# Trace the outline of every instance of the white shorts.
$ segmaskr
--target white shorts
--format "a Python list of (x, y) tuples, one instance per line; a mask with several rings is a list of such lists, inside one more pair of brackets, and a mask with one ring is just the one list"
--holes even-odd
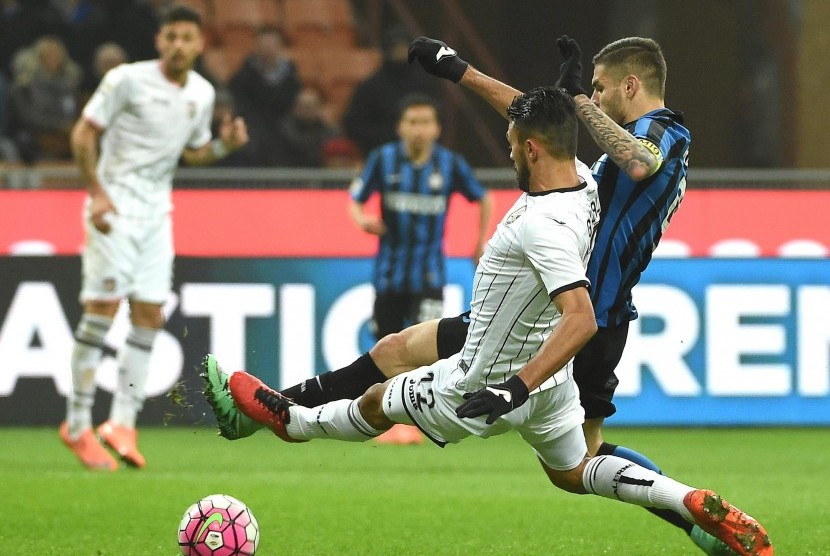
[(169, 213), (155, 218), (138, 218), (113, 214), (110, 233), (106, 234), (99, 232), (87, 217), (85, 221), (87, 241), (82, 258), (82, 287), (80, 297), (81, 302), (114, 300), (126, 297), (136, 301), (163, 304), (171, 292), (174, 254), (171, 217)]
[(415, 424), (431, 440), (442, 447), (448, 443), (456, 443), (470, 435), (486, 438), (515, 429), (533, 449), (546, 465), (555, 470), (569, 470), (577, 466), (587, 454), (587, 446), (581, 426), (584, 420), (584, 411), (579, 402), (578, 389), (572, 378), (561, 384), (532, 395), (525, 404), (501, 417), (492, 426), (485, 423), (486, 415), (473, 419), (456, 417), (455, 409), (464, 402), (465, 390), (456, 388), (456, 383), (465, 376), (457, 364), (460, 354), (400, 375), (392, 379), (383, 396), (383, 411), (392, 421)]

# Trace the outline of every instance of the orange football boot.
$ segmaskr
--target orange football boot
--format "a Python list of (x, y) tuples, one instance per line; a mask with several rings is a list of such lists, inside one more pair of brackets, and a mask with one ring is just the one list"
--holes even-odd
[(68, 424), (65, 420), (60, 426), (59, 431), (60, 438), (67, 447), (72, 450), (83, 465), (92, 470), (116, 471), (118, 467), (118, 463), (100, 443), (93, 433), (91, 429), (87, 428), (78, 438), (74, 440), (70, 437), (68, 429)]
[(137, 468), (144, 468), (146, 464), (145, 458), (139, 451), (137, 447), (137, 430), (133, 428), (117, 425), (108, 420), (102, 424), (97, 429), (97, 433), (102, 440), (111, 448), (116, 451), (124, 462), (130, 466)]
[(714, 492), (707, 490), (695, 490), (688, 493), (684, 499), (684, 504), (693, 516), (697, 525), (703, 530), (721, 540), (741, 556), (773, 556), (773, 546), (765, 530), (755, 519), (729, 503)]

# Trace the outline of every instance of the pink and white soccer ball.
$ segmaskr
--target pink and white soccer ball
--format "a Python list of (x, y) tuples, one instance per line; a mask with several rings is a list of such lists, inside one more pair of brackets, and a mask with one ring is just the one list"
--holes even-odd
[(179, 524), (178, 539), (179, 546), (184, 556), (251, 556), (255, 554), (259, 541), (259, 527), (256, 519), (250, 509), (243, 503), (235, 498), (225, 494), (213, 494), (198, 501), (188, 508)]

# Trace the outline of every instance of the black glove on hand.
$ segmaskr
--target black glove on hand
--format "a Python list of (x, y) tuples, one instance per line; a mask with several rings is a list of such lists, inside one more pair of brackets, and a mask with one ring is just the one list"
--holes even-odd
[(504, 383), (486, 387), (474, 393), (464, 394), (466, 401), (456, 408), (456, 413), (459, 418), (472, 418), (487, 414), (486, 424), (491, 425), (500, 417), (525, 403), (529, 397), (529, 392), (525, 384), (518, 376), (514, 375)]
[(572, 97), (581, 94), (587, 94), (582, 85), (582, 75), (581, 50), (577, 42), (565, 35), (556, 40), (561, 55), (566, 59), (560, 66), (560, 75), (555, 84), (555, 87), (565, 89)]
[(467, 62), (458, 57), (457, 52), (441, 41), (422, 36), (411, 41), (408, 52), (408, 63), (417, 59), (427, 73), (458, 83), (468, 67)]

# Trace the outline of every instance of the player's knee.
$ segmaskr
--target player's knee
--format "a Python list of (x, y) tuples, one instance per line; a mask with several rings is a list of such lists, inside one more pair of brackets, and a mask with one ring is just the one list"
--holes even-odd
[(130, 320), (133, 325), (146, 328), (159, 329), (164, 327), (165, 319), (160, 305), (141, 303), (135, 303), (131, 302), (130, 309)]
[(540, 460), (541, 465), (552, 484), (561, 489), (574, 494), (586, 494), (587, 492), (583, 483), (582, 477), (586, 459), (575, 468), (568, 470), (556, 470), (549, 467)]
[(403, 333), (394, 333), (385, 336), (376, 343), (369, 352), (369, 355), (384, 375), (390, 378), (389, 370), (399, 367), (406, 361), (407, 349), (407, 343)]
[(112, 301), (111, 300), (105, 301), (91, 300), (84, 303), (84, 313), (107, 317), (110, 319), (114, 318), (118, 310), (120, 303), (118, 300)]
[(382, 407), (383, 396), (386, 389), (386, 384), (375, 384), (368, 389), (359, 400), (358, 405), (361, 414), (368, 424), (374, 428), (380, 430), (388, 429), (393, 424), (384, 413)]

